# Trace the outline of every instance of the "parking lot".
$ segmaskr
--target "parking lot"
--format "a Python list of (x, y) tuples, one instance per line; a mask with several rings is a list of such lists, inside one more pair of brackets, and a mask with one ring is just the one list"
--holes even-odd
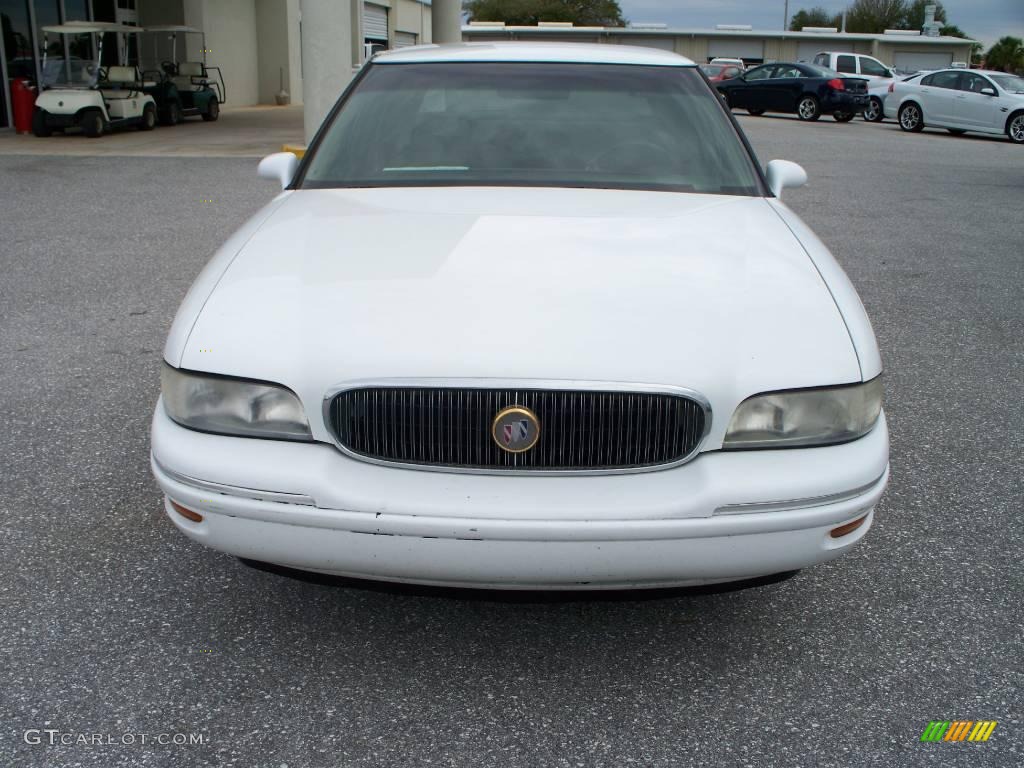
[[(780, 157), (804, 164), (811, 183), (785, 198), (832, 249), (864, 299), (883, 353), (893, 475), (866, 543), (844, 558), (759, 589), (559, 599), (431, 594), (292, 579), (257, 571), (183, 538), (166, 519), (148, 467), (148, 426), (158, 393), (161, 351), (172, 316), (196, 273), (229, 233), (277, 192), (274, 183), (257, 179), (252, 157), (94, 157), (1, 155), (0, 340), (0, 607), (0, 763), (29, 766), (336, 766), (1019, 765), (1024, 759), (1021, 536), (1024, 328), (1024, 149), (1000, 138), (902, 133), (894, 123), (802, 123), (792, 116), (738, 117), (763, 162)], [(28, 744), (29, 729), (91, 734), (201, 734), (202, 744)], [(987, 743), (920, 743), (929, 720), (996, 720), (999, 724)]]

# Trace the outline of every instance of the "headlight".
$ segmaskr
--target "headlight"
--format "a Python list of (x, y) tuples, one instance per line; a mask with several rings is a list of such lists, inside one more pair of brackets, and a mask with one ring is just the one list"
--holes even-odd
[(882, 402), (882, 385), (880, 376), (866, 383), (825, 388), (769, 393), (753, 396), (742, 402), (734, 413), (723, 443), (723, 449), (783, 448), (831, 445), (854, 440), (869, 432), (879, 418)]
[(202, 431), (229, 435), (297, 440), (312, 440), (310, 430), (298, 397), (288, 389), (275, 384), (234, 379), (179, 370), (165, 364), (161, 376), (163, 403), (169, 417), (183, 426)]

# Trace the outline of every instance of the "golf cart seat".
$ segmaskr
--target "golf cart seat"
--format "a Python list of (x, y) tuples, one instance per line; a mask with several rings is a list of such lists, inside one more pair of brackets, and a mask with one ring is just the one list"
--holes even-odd
[(200, 86), (192, 80), (195, 77), (204, 77), (204, 68), (202, 62), (180, 62), (177, 67), (177, 75), (171, 79), (179, 90), (197, 90)]
[(107, 69), (105, 79), (98, 85), (106, 98), (129, 98), (138, 87), (138, 74), (134, 66), (111, 66)]

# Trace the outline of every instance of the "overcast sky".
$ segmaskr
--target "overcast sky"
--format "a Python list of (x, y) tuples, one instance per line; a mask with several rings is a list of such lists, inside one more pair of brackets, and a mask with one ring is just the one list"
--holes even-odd
[[(625, 16), (632, 22), (664, 22), (673, 27), (713, 28), (717, 24), (750, 24), (756, 29), (779, 29), (783, 28), (784, 0), (619, 0)], [(1024, 38), (1024, 0), (943, 0), (949, 22), (957, 25), (969, 35), (988, 46), (1000, 37), (1010, 35)], [(850, 0), (789, 0), (790, 17), (799, 9), (820, 6), (834, 12), (839, 12), (850, 4)]]

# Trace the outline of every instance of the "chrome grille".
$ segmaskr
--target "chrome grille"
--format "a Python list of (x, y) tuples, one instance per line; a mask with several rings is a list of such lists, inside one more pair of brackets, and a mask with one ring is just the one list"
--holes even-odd
[[(328, 422), (341, 446), (354, 454), (374, 460), (406, 464), (484, 470), (582, 471), (639, 469), (680, 462), (694, 452), (705, 434), (708, 416), (700, 401), (680, 394), (656, 392), (446, 387), (378, 386), (344, 390), (329, 401)], [(499, 411), (513, 404), (531, 409), (540, 423), (540, 436), (535, 446), (522, 454), (501, 450), (491, 437), (491, 423)]]

